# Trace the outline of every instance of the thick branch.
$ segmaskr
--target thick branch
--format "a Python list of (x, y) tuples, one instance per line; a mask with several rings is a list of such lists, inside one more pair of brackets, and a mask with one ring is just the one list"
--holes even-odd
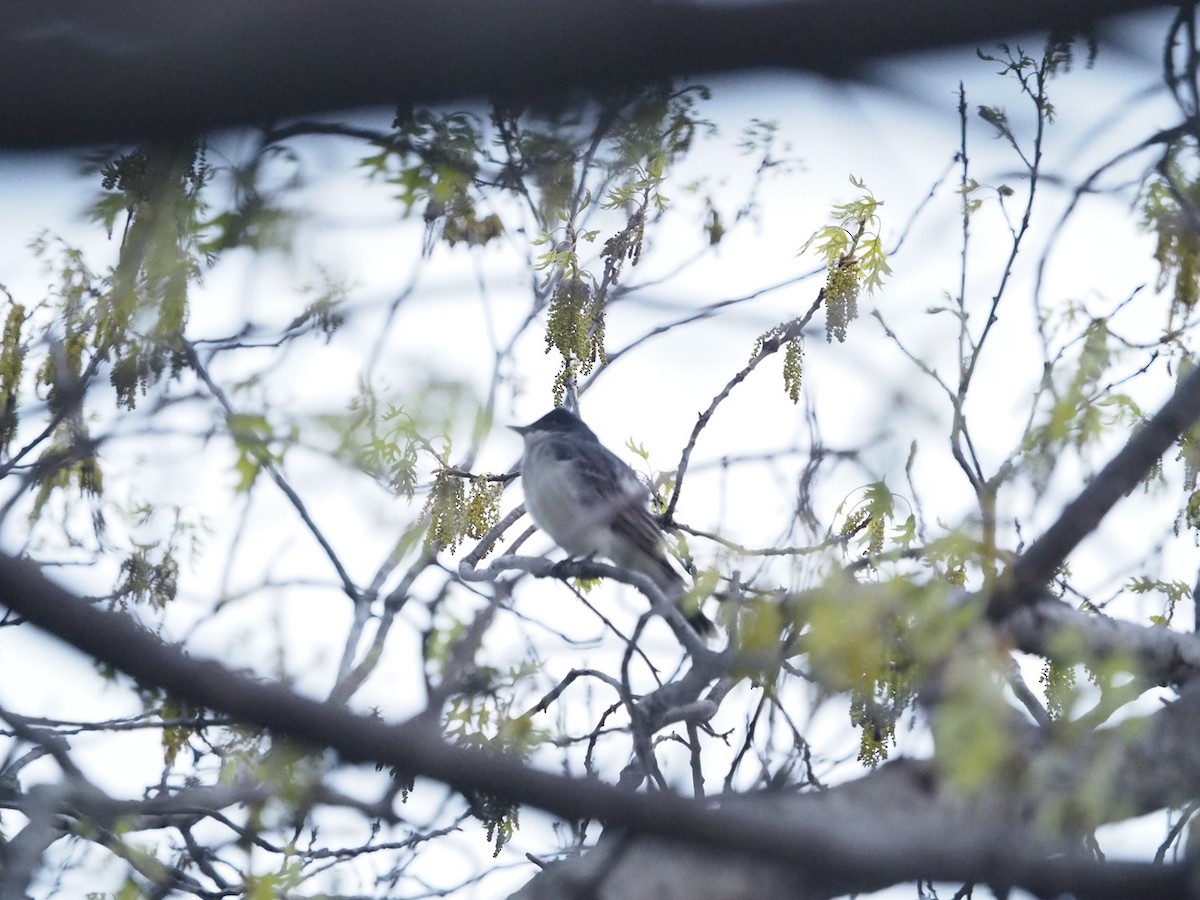
[(1117, 502), (1135, 488), (1172, 444), (1200, 419), (1200, 366), (1180, 383), (1172, 396), (1154, 416), (1136, 431), (1125, 446), (1078, 495), (1064, 510), (1057, 520), (1017, 560), (1008, 574), (1008, 583), (990, 599), (989, 614), (993, 619), (1000, 619), (1023, 605), (1035, 602), (1042, 596), (1042, 589), (1074, 550), (1099, 524)]
[(758, 67), (843, 71), (886, 54), (957, 43), (977, 43), (1020, 32), (1081, 26), (1114, 13), (1162, 5), (1141, 0), (962, 0), (817, 0), (748, 4), (649, 2), (642, 0), (468, 0), (444, 3), (425, 0), (211, 0), (183, 15), (175, 5), (154, 0), (90, 0), (86, 3), (9, 0), (0, 6), (0, 53), (6, 76), (0, 80), (0, 143), (12, 147), (178, 138), (221, 127), (353, 107), (446, 101), (484, 94), (528, 99), (582, 89), (613, 89), (671, 78)]
[[(1005, 619), (1002, 627), (1017, 649), (1051, 659), (1061, 664), (1084, 662), (1096, 663), (1111, 660), (1125, 660), (1136, 666), (1138, 674), (1154, 684), (1178, 688), (1200, 676), (1200, 636), (1121, 620), (1096, 613), (1083, 612), (1045, 594), (1038, 602), (1026, 605)], [(1067, 655), (1072, 649), (1079, 655), (1073, 658)]]
[[(799, 822), (825, 823), (859, 846), (861, 869), (849, 878), (846, 873), (815, 873), (806, 865), (763, 865), (728, 852), (716, 852), (658, 838), (639, 838), (602, 842), (593, 851), (546, 868), (511, 900), (584, 900), (638, 897), (659, 900), (738, 900), (747, 896), (796, 900), (818, 900), (885, 886), (873, 880), (872, 856), (882, 847), (907, 847), (910, 865), (918, 871), (938, 857), (986, 855), (989, 847), (1002, 854), (1023, 840), (1047, 853), (1053, 849), (1034, 829), (1010, 817), (1009, 798), (989, 799), (965, 805), (961, 796), (939, 795), (934, 764), (924, 761), (903, 761), (887, 764), (858, 780), (823, 792), (800, 795), (773, 794), (730, 800), (732, 808), (748, 808), (773, 824), (759, 826), (786, 831)], [(1003, 879), (973, 878), (1001, 889), (1020, 884), (1040, 897), (1123, 898), (1154, 895), (1166, 873), (1149, 865), (1125, 863), (1096, 864), (1063, 841), (1055, 845), (1062, 855), (1051, 864), (1041, 861), (1024, 870), (1008, 869)], [(1103, 870), (1112, 875), (1112, 880), (1095, 877)], [(936, 835), (947, 842), (935, 851)], [(850, 821), (853, 829), (842, 831)]]

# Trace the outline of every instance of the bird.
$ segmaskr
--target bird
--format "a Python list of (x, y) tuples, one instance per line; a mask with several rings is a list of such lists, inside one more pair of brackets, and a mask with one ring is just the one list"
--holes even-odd
[[(663, 530), (649, 510), (650, 493), (627, 464), (605, 447), (579, 416), (559, 406), (529, 425), (509, 426), (524, 439), (524, 451), (520, 466), (527, 510), (536, 525), (573, 557), (604, 557), (622, 568), (648, 576), (669, 600), (679, 606), (687, 590), (683, 578), (669, 562), (663, 546)], [(683, 610), (688, 623), (701, 637), (712, 634), (715, 626), (702, 612)]]

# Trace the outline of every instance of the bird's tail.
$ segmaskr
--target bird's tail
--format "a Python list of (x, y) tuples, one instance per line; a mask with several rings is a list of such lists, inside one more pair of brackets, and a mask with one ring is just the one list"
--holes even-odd
[(655, 560), (658, 564), (654, 572), (654, 580), (662, 592), (678, 606), (693, 630), (701, 637), (711, 637), (716, 631), (715, 624), (698, 608), (687, 608), (694, 604), (686, 604), (687, 584), (664, 556)]
[(715, 634), (716, 628), (714, 622), (710, 619), (701, 611), (697, 610), (691, 613), (684, 610), (687, 622), (698, 635), (702, 637), (709, 637)]

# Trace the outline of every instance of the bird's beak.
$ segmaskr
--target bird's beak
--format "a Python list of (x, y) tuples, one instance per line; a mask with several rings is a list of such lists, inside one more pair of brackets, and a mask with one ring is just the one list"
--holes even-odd
[(530, 426), (514, 425), (509, 425), (508, 428), (523, 436), (528, 430)]

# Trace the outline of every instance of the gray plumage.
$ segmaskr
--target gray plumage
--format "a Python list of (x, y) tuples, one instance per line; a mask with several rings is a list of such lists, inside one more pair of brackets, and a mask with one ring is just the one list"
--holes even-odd
[[(671, 565), (662, 546), (662, 530), (648, 509), (649, 493), (628, 465), (605, 447), (579, 417), (559, 407), (528, 426), (512, 426), (524, 438), (525, 448), (521, 468), (527, 510), (535, 523), (571, 556), (584, 557), (592, 555), (609, 559), (618, 566), (648, 576), (668, 599), (678, 603), (687, 590), (682, 578)], [(713, 625), (702, 613), (688, 613), (688, 622), (701, 635), (712, 633)]]

